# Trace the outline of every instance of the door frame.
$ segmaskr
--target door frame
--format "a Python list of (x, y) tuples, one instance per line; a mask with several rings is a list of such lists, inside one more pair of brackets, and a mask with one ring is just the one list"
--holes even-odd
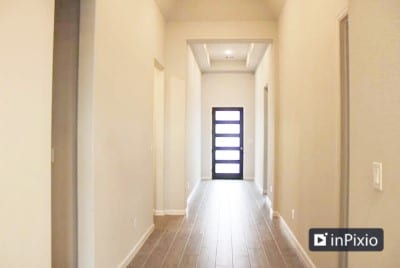
[[(349, 23), (348, 10), (346, 9), (338, 16), (339, 52), (340, 80), (340, 228), (349, 228), (349, 206), (350, 160), (350, 95), (349, 72)], [(348, 267), (348, 252), (341, 252), (339, 255), (339, 267), (344, 268)]]
[[(244, 149), (243, 151), (244, 143), (244, 132), (243, 134), (244, 128), (244, 107), (212, 107), (212, 151), (211, 149), (212, 157), (212, 179), (234, 179), (243, 180), (243, 155)], [(239, 149), (240, 153), (240, 160), (215, 160), (215, 151), (217, 150), (215, 144), (215, 137), (239, 137), (240, 141), (240, 145)], [(215, 131), (216, 120), (215, 116), (217, 111), (240, 111), (240, 134), (216, 134)], [(219, 162), (220, 163), (239, 163), (240, 167), (240, 171), (239, 174), (221, 173), (216, 174), (215, 169), (215, 164)], [(218, 120), (218, 123), (226, 124), (233, 123), (233, 121), (225, 120)], [(227, 147), (221, 150), (233, 149), (238, 147)], [(234, 121), (235, 123), (238, 121)]]

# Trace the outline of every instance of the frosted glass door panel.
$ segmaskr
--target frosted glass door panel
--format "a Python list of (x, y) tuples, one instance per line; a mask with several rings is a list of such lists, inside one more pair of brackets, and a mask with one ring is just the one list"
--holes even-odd
[(240, 165), (238, 164), (226, 164), (219, 163), (215, 164), (215, 173), (232, 174), (240, 173)]
[(215, 160), (240, 160), (240, 151), (238, 150), (219, 150), (215, 151)]
[(240, 137), (216, 137), (215, 140), (215, 146), (218, 147), (239, 147), (240, 145)]
[(214, 118), (218, 121), (222, 120), (225, 121), (240, 121), (240, 111), (216, 111), (216, 118)]
[(215, 127), (215, 133), (218, 134), (239, 134), (240, 132), (240, 124), (216, 124)]

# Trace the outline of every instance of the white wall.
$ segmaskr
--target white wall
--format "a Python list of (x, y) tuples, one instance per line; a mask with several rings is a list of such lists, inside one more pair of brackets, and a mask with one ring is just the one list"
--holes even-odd
[(54, 8), (54, 1), (38, 1), (4, 0), (0, 2), (0, 31), (2, 35), (0, 45), (0, 165), (0, 211), (1, 215), (0, 226), (0, 267), (22, 267), (28, 265), (32, 267), (51, 267), (51, 116)]
[[(275, 148), (276, 114), (276, 102), (277, 90), (275, 65), (276, 57), (274, 57), (274, 47), (278, 44), (271, 44), (267, 49), (255, 73), (255, 181), (260, 190), (267, 193), (275, 209), (274, 199), (275, 159)], [(267, 102), (264, 98), (265, 91), (264, 86), (268, 86)], [(266, 113), (268, 117), (264, 117)]]
[[(340, 154), (340, 93), (338, 16), (347, 5), (347, 0), (309, 1), (287, 1), (279, 20), (279, 126), (277, 143), (278, 149), (277, 159), (278, 195), (278, 208), (280, 213), (300, 242), (304, 249), (308, 249), (308, 232), (310, 227), (339, 226)], [(308, 252), (317, 267), (338, 267), (338, 254), (332, 252), (322, 253)], [(295, 209), (295, 219), (291, 219), (291, 209)]]
[(93, 116), (94, 76), (94, 50), (95, 0), (82, 0), (80, 7), (79, 59), (78, 90), (78, 137), (77, 170), (78, 211), (78, 267), (95, 267), (94, 253), (95, 248), (94, 201), (94, 178), (94, 152), (93, 148), (94, 144), (93, 133), (94, 129), (93, 125), (94, 114)]
[(187, 74), (186, 99), (187, 97), (186, 114), (186, 143), (185, 150), (186, 148), (185, 159), (186, 163), (185, 172), (185, 176), (188, 183), (186, 197), (188, 197), (201, 178), (201, 104), (201, 73), (190, 46), (188, 46), (187, 49), (188, 61), (187, 65), (188, 69)]
[(202, 140), (201, 144), (202, 164), (202, 178), (209, 179), (212, 177), (212, 156), (211, 152), (212, 146), (212, 107), (244, 107), (244, 126), (243, 171), (244, 179), (254, 179), (254, 87), (254, 75), (250, 73), (204, 73), (202, 77), (202, 89), (201, 93), (202, 109)]
[(184, 142), (186, 131), (185, 107), (187, 103), (185, 86), (187, 79), (187, 41), (193, 39), (276, 39), (277, 35), (276, 22), (272, 21), (225, 21), (205, 22), (200, 21), (196, 22), (168, 22), (166, 29), (166, 60), (165, 64), (166, 70), (166, 148), (165, 179), (166, 191), (165, 202), (167, 208), (176, 209), (184, 209), (186, 206), (186, 192), (191, 192), (193, 189), (186, 189), (186, 181), (184, 168), (185, 158), (185, 142)]
[[(350, 0), (349, 12), (350, 64), (350, 215), (350, 226), (384, 227), (385, 240), (384, 251), (371, 254), (349, 253), (349, 267), (353, 268), (360, 267), (400, 267), (399, 249), (400, 233), (399, 227), (400, 215), (399, 207), (400, 199), (400, 143), (399, 139), (400, 129), (400, 13), (400, 2), (396, 0), (377, 1), (373, 0)], [(372, 161), (383, 162), (383, 192), (376, 192), (372, 186)]]
[(162, 65), (163, 61), (164, 20), (155, 2), (146, 0), (134, 1), (115, 0), (117, 1), (96, 0), (95, 5), (89, 0), (85, 0), (81, 2), (84, 21), (81, 33), (82, 40), (80, 58), (79, 119), (80, 123), (79, 142), (85, 146), (79, 152), (79, 213), (85, 215), (80, 224), (80, 242), (90, 246), (86, 248), (80, 248), (79, 256), (80, 265), (84, 267), (116, 267), (121, 264), (143, 235), (153, 225), (154, 191), (154, 175), (152, 144), (153, 140), (153, 93), (154, 75), (153, 70), (155, 57)]

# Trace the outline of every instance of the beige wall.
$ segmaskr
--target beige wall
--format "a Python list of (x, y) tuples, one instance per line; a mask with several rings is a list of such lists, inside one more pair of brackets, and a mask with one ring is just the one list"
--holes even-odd
[(244, 179), (254, 179), (254, 90), (254, 75), (250, 73), (205, 73), (202, 76), (201, 106), (202, 104), (202, 139), (201, 143), (202, 165), (202, 178), (209, 179), (212, 177), (212, 156), (211, 152), (212, 144), (212, 107), (243, 107), (244, 113), (243, 167), (243, 173)]
[[(350, 226), (356, 226), (383, 227), (385, 234), (385, 247), (382, 252), (370, 254), (359, 254), (351, 253), (349, 257), (349, 267), (400, 267), (399, 250), (400, 233), (399, 229), (400, 213), (398, 207), (400, 200), (400, 183), (399, 179), (400, 169), (400, 143), (399, 139), (400, 127), (400, 22), (400, 2), (396, 0), (377, 1), (373, 0), (350, 0), (349, 12), (350, 64), (350, 219)], [(372, 186), (372, 165), (374, 161), (383, 162), (383, 192), (376, 192)]]
[[(337, 17), (347, 5), (345, 0), (287, 1), (279, 20), (279, 137), (277, 141), (278, 151), (277, 168), (278, 184), (278, 210), (305, 249), (308, 248), (308, 231), (310, 227), (339, 226), (339, 167), (340, 159), (339, 104), (340, 96), (339, 73), (339, 42)], [(338, 267), (338, 253), (309, 253), (312, 259), (318, 267)], [(291, 219), (291, 209), (295, 209), (295, 218)]]
[(86, 224), (80, 223), (81, 230), (91, 230), (95, 233), (80, 232), (90, 249), (81, 248), (82, 252), (79, 257), (83, 267), (116, 267), (120, 265), (153, 222), (153, 213), (154, 175), (152, 146), (153, 140), (153, 109), (154, 57), (163, 64), (164, 20), (155, 3), (147, 0), (135, 1), (113, 1), (99, 0), (94, 4), (82, 0), (83, 12), (89, 15), (81, 33), (83, 37), (81, 58), (82, 68), (79, 92), (81, 96), (79, 113), (80, 127), (89, 129), (88, 133), (81, 131), (79, 137), (86, 147), (79, 152), (80, 166), (79, 180), (83, 187), (79, 194), (80, 200), (79, 209), (83, 209)]
[(185, 142), (181, 142), (185, 139), (186, 128), (185, 123), (185, 107), (187, 103), (185, 85), (187, 78), (187, 41), (193, 39), (276, 39), (277, 35), (276, 22), (272, 21), (227, 21), (203, 22), (171, 22), (167, 23), (166, 32), (166, 45), (165, 49), (166, 57), (166, 108), (167, 112), (166, 117), (166, 151), (165, 158), (167, 159), (165, 168), (166, 172), (165, 176), (166, 194), (165, 198), (166, 206), (172, 209), (184, 209), (186, 206), (186, 192), (191, 192), (192, 188), (185, 191), (187, 179), (184, 172), (185, 155)]
[(186, 95), (187, 99), (186, 112), (186, 144), (185, 148), (186, 152), (185, 156), (186, 165), (185, 169), (187, 181), (186, 197), (188, 197), (195, 187), (201, 178), (201, 100), (201, 73), (192, 51), (188, 45), (187, 50), (188, 59), (187, 68), (187, 78)]
[(2, 35), (0, 46), (0, 176), (0, 212), (2, 216), (0, 226), (0, 267), (22, 267), (28, 265), (32, 267), (51, 267), (51, 116), (53, 41), (54, 11), (54, 1), (40, 1), (2, 0), (0, 4), (0, 31)]
[[(186, 85), (185, 80), (174, 77), (166, 80), (166, 99), (165, 152), (165, 172), (164, 176), (165, 190), (164, 194), (165, 208), (167, 210), (178, 210), (183, 211), (186, 207), (186, 193), (191, 191), (193, 189), (188, 189), (185, 178), (185, 152), (184, 150), (186, 130), (185, 128), (186, 108), (185, 98), (186, 94)], [(186, 51), (186, 47), (182, 48)], [(166, 73), (169, 71), (166, 68)]]
[[(255, 181), (259, 189), (266, 193), (275, 208), (274, 200), (275, 156), (276, 108), (276, 104), (277, 88), (275, 64), (277, 57), (275, 56), (276, 52), (274, 49), (277, 45), (277, 43), (269, 45), (269, 46), (258, 67), (255, 74)], [(268, 94), (265, 94), (264, 86), (268, 86)]]

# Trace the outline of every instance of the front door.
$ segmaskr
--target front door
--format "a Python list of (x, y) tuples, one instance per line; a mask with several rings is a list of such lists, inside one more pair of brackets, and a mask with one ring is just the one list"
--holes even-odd
[(234, 108), (222, 107), (216, 107), (212, 109), (212, 179), (243, 179), (243, 108), (239, 107)]

